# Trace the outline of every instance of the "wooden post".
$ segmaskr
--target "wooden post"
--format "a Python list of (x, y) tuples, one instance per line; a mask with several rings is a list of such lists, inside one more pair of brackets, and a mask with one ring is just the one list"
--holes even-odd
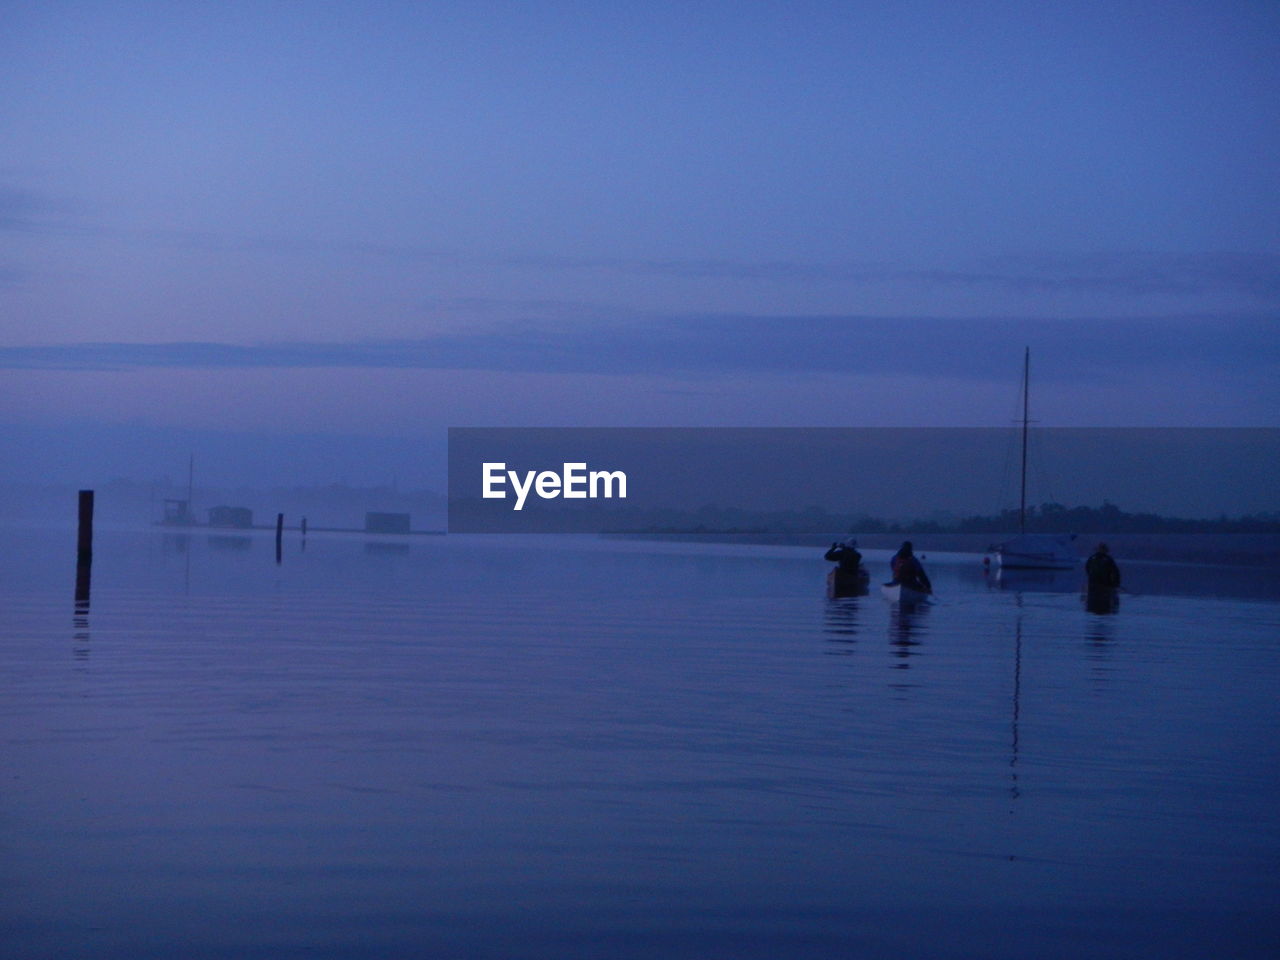
[(307, 534), (307, 518), (303, 517), (301, 520), (301, 534), (304, 539)]
[(77, 615), (87, 614), (90, 603), (91, 583), (91, 563), (78, 563), (77, 568), (75, 591), (75, 607)]
[(74, 624), (77, 630), (75, 637), (78, 641), (88, 640), (88, 617), (90, 600), (93, 527), (94, 491), (90, 490), (79, 490), (78, 520), (77, 566), (75, 588), (75, 613)]
[(275, 543), (276, 547), (276, 561), (278, 565), (282, 562), (282, 541), (284, 517), (284, 513), (278, 513), (277, 518)]
[(94, 498), (94, 490), (80, 490), (79, 495), (79, 517), (77, 559), (79, 565), (91, 564), (92, 556)]

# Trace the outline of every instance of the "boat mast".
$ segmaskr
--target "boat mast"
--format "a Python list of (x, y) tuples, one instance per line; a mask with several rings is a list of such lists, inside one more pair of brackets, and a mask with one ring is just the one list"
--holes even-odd
[(1026, 486), (1027, 454), (1029, 411), (1029, 346), (1025, 348), (1024, 360), (1022, 430), (1021, 441), (1021, 476), (1019, 522), (1019, 534), (1025, 534), (1026, 504)]

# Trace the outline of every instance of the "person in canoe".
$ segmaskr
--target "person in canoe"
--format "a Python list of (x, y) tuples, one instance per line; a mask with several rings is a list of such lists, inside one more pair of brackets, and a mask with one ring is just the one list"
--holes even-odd
[(824, 555), (824, 560), (838, 564), (827, 573), (827, 593), (830, 598), (866, 595), (869, 576), (861, 563), (862, 557), (855, 540), (849, 539), (841, 543), (833, 543), (830, 548)]
[(862, 555), (857, 549), (857, 542), (853, 539), (849, 539), (843, 542), (833, 542), (830, 549), (824, 555), (824, 560), (837, 563), (842, 572), (851, 574), (857, 572), (862, 562)]
[(927, 594), (933, 593), (931, 583), (920, 562), (913, 552), (913, 544), (906, 540), (891, 560), (892, 584), (901, 584), (908, 589)]

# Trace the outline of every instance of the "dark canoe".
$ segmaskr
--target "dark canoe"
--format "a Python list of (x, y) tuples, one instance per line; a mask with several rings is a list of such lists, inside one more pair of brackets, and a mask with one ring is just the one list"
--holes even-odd
[(867, 595), (870, 577), (866, 570), (861, 566), (854, 570), (843, 569), (837, 566), (830, 569), (827, 576), (827, 598), (854, 597)]

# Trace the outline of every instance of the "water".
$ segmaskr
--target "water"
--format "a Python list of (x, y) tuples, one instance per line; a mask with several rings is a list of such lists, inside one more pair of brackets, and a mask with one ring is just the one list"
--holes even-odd
[[(75, 602), (74, 532), (0, 531), (0, 955), (27, 958), (464, 957), (468, 958), (1079, 957), (1273, 957), (1280, 948), (1280, 818), (1276, 817), (1280, 601), (1219, 571), (1211, 596), (1178, 589), (1188, 571), (1125, 567), (1135, 591), (1112, 616), (1087, 613), (1073, 588), (1038, 582), (1001, 590), (969, 555), (928, 557), (939, 603), (905, 614), (874, 596), (825, 601), (820, 552), (796, 548), (524, 538), (415, 537), (396, 542), (337, 536), (289, 539), (279, 566), (271, 538), (100, 531), (88, 599)], [(887, 553), (869, 552), (873, 570), (887, 568)]]

